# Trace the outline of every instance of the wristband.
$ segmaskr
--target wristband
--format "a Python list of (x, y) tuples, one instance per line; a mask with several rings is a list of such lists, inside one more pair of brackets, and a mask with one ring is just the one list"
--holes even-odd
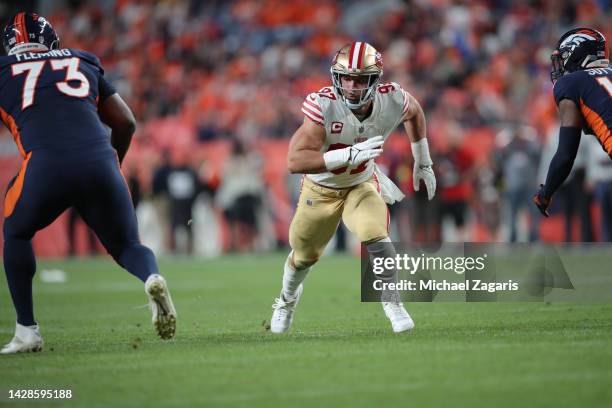
[(349, 158), (347, 154), (347, 148), (342, 149), (332, 150), (324, 153), (323, 157), (325, 164), (326, 169), (330, 171), (346, 165)]
[(433, 164), (433, 162), (430, 156), (427, 138), (423, 138), (411, 144), (411, 148), (412, 152), (415, 162), (421, 165), (429, 166)]

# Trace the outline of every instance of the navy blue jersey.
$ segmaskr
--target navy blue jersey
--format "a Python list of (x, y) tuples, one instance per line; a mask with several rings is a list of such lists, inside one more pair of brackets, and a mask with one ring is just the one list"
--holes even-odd
[(605, 151), (612, 157), (612, 136), (611, 132), (612, 126), (612, 68), (593, 68), (573, 72), (562, 77), (554, 84), (553, 92), (557, 105), (564, 99), (572, 100), (580, 109), (586, 124), (584, 131), (597, 137)]
[(99, 59), (91, 53), (70, 49), (60, 49), (46, 52), (29, 52), (0, 57), (0, 118), (11, 131), (21, 153), (24, 157), (31, 151), (42, 149), (68, 153), (75, 152), (77, 156), (85, 158), (91, 152), (111, 151), (109, 133), (100, 120), (97, 110), (98, 103), (116, 91), (104, 79)]

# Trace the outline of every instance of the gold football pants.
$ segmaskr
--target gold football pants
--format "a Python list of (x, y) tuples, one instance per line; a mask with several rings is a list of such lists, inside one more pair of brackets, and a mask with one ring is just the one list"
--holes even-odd
[(361, 242), (368, 242), (380, 240), (388, 236), (388, 209), (380, 194), (380, 188), (374, 175), (370, 180), (349, 188), (337, 189), (325, 187), (315, 183), (307, 177), (303, 178), (301, 191), (297, 208), (289, 229), (289, 240), (293, 253), (293, 266), (299, 270), (313, 265), (320, 257), (329, 241), (335, 233), (341, 218), (349, 230), (358, 237)]

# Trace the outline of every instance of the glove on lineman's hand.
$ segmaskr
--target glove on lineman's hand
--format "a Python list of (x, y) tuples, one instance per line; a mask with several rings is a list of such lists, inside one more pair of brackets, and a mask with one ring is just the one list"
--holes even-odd
[(540, 189), (539, 190), (533, 198), (534, 203), (545, 217), (549, 217), (548, 207), (549, 207), (551, 200), (550, 198), (546, 198), (544, 195), (543, 191), (544, 185), (540, 185)]
[(426, 165), (420, 164), (415, 162), (413, 173), (413, 186), (415, 191), (419, 191), (420, 187), (420, 181), (423, 180), (428, 194), (428, 200), (430, 200), (434, 197), (436, 189), (436, 180), (434, 172), (431, 165)]
[(429, 201), (434, 197), (436, 188), (436, 179), (432, 167), (433, 163), (430, 156), (427, 138), (423, 138), (418, 141), (411, 143), (411, 147), (414, 159), (413, 180), (413, 187), (415, 191), (419, 191), (420, 187), (420, 181), (423, 180), (427, 190)]
[(367, 140), (345, 148), (334, 150), (324, 153), (324, 159), (327, 170), (333, 170), (346, 165), (357, 166), (369, 160), (377, 158), (382, 152), (382, 146), (384, 142), (383, 136), (376, 136)]

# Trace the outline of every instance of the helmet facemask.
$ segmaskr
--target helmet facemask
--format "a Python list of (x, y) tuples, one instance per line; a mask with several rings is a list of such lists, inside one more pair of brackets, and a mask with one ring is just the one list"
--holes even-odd
[[(368, 101), (372, 99), (377, 86), (380, 81), (380, 74), (376, 73), (360, 74), (354, 75), (343, 73), (336, 71), (332, 67), (331, 71), (333, 84), (337, 92), (349, 109), (357, 109), (365, 105)], [(363, 88), (354, 88), (350, 90), (347, 89), (342, 86), (342, 76), (366, 77), (368, 78), (367, 83), (367, 87)], [(359, 92), (359, 98), (349, 98), (348, 96), (350, 92)]]
[(559, 51), (555, 49), (551, 55), (551, 65), (552, 65), (550, 74), (551, 80), (554, 83), (565, 74), (564, 62)]

